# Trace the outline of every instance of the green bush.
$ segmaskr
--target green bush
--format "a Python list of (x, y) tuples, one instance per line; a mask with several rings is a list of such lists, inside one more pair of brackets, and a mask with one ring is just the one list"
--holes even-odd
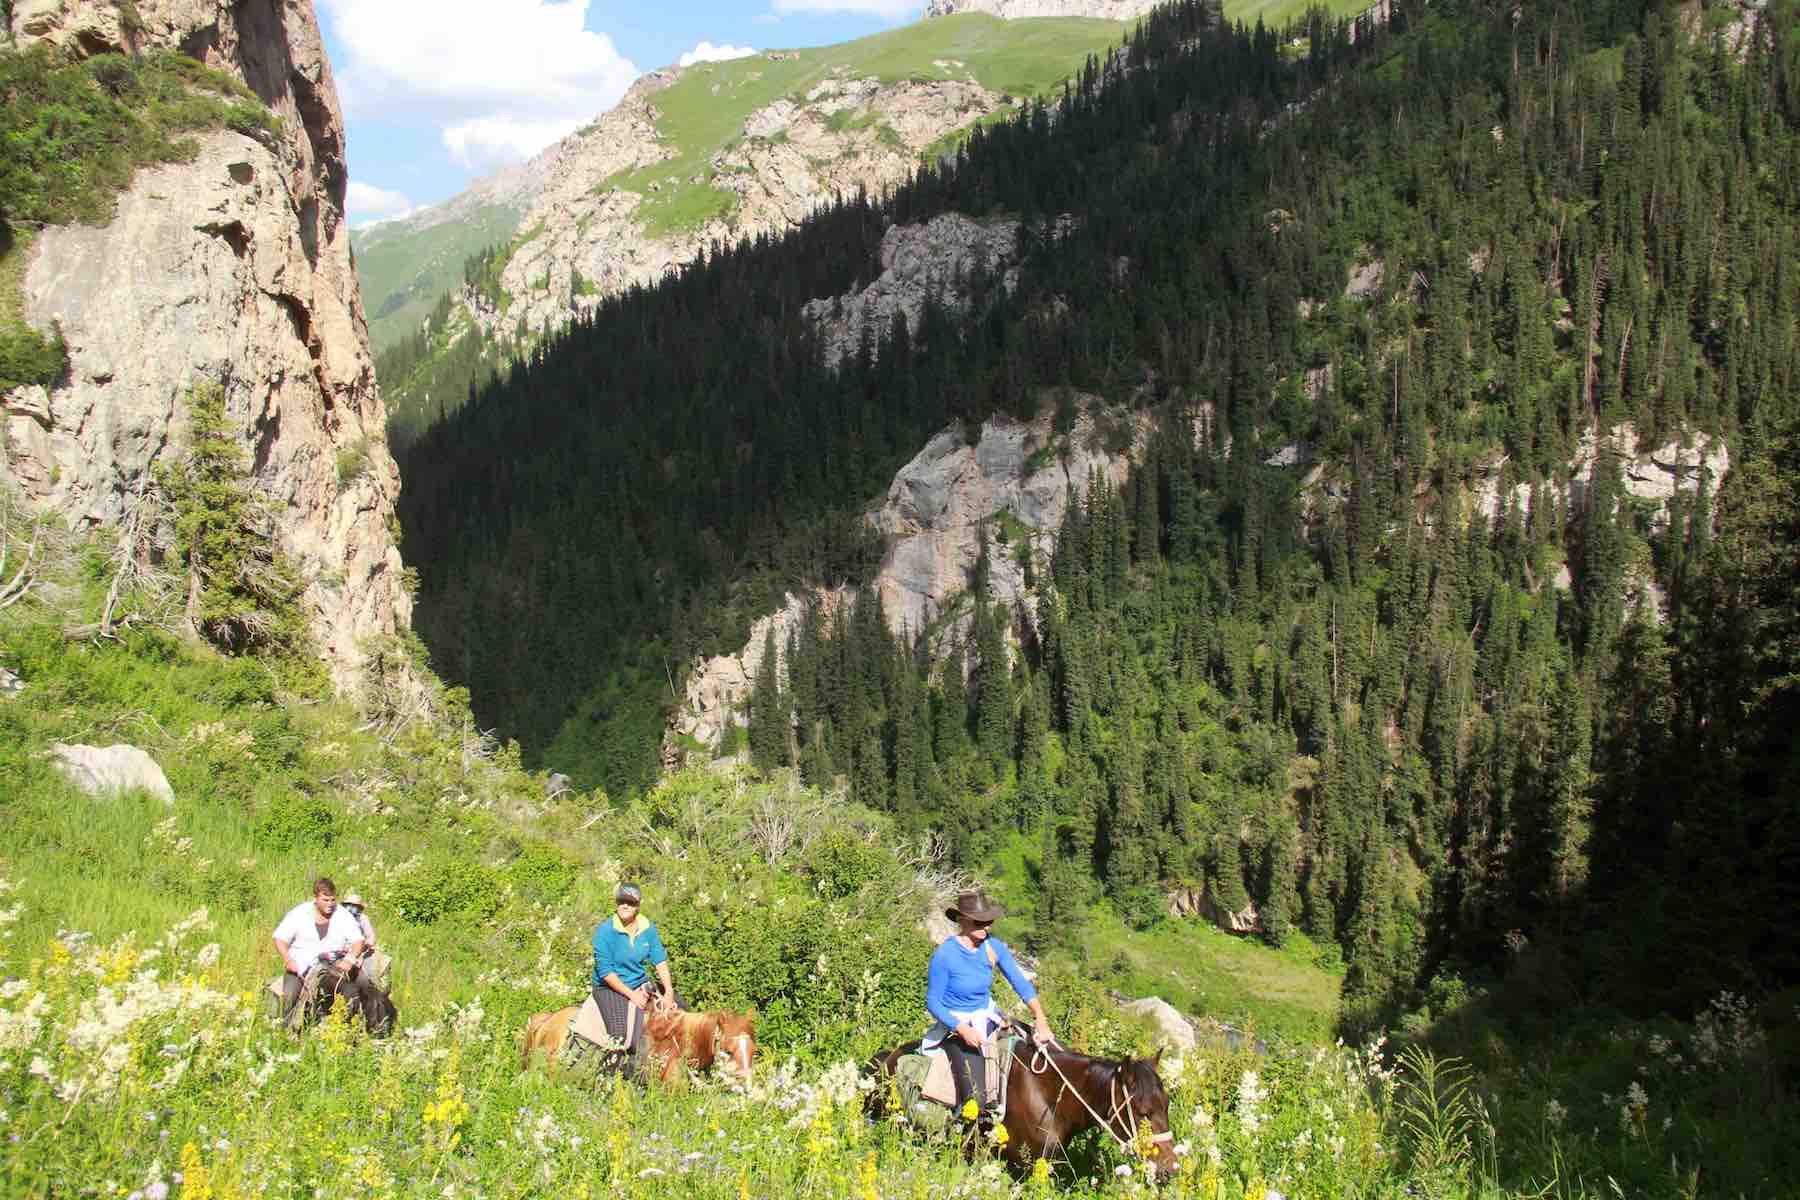
[(49, 386), (59, 380), (66, 371), (68, 362), (67, 348), (59, 326), (47, 338), (22, 323), (0, 324), (0, 391), (23, 385)]
[(892, 860), (891, 853), (850, 834), (835, 830), (817, 839), (809, 848), (806, 856), (815, 878), (816, 891), (825, 899), (843, 899), (857, 894), (868, 883), (880, 877)]
[(554, 846), (540, 843), (525, 845), (518, 855), (504, 869), (504, 877), (528, 900), (551, 903), (565, 899), (574, 886), (579, 866)]
[(502, 902), (503, 884), (499, 873), (490, 867), (463, 859), (438, 858), (399, 876), (387, 885), (383, 898), (385, 907), (410, 924), (427, 925), (447, 919), (483, 921), (498, 911)]
[(337, 839), (341, 814), (325, 801), (316, 797), (297, 796), (286, 802), (274, 804), (260, 815), (254, 830), (255, 844), (260, 851), (284, 851), (305, 847), (329, 848)]

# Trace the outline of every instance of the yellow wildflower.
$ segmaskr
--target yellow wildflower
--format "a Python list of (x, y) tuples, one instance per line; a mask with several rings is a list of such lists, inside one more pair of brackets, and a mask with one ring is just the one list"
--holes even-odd
[(199, 1149), (191, 1140), (183, 1145), (180, 1154), (183, 1183), (182, 1200), (212, 1200), (213, 1194), (210, 1174), (201, 1158)]
[(1007, 1127), (1002, 1123), (995, 1125), (989, 1134), (989, 1138), (996, 1147), (1003, 1148), (1008, 1144), (1010, 1137)]
[(976, 1100), (972, 1097), (966, 1101), (961, 1110), (962, 1120), (974, 1122), (979, 1116), (979, 1106)]
[(857, 1172), (859, 1184), (858, 1200), (882, 1200), (876, 1181), (876, 1156), (872, 1151), (858, 1162)]

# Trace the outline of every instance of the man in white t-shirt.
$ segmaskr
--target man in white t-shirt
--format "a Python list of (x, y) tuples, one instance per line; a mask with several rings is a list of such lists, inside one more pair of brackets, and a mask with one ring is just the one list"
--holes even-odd
[(286, 969), (282, 982), (284, 1018), (289, 1017), (304, 993), (309, 978), (320, 968), (334, 966), (341, 962), (347, 967), (354, 964), (363, 947), (363, 935), (359, 923), (345, 910), (338, 907), (335, 884), (326, 876), (314, 881), (311, 900), (298, 905), (286, 914), (274, 932), (273, 941)]

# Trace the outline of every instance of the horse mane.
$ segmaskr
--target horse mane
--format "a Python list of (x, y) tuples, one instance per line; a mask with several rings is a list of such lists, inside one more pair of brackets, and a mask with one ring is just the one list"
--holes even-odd
[(689, 1012), (676, 1010), (651, 1014), (646, 1023), (646, 1029), (652, 1040), (652, 1053), (662, 1064), (659, 1073), (664, 1082), (673, 1082), (679, 1078), (683, 1066), (690, 1064), (700, 1071), (710, 1069), (715, 1057), (714, 1041), (719, 1029), (719, 1014), (708, 1012)]

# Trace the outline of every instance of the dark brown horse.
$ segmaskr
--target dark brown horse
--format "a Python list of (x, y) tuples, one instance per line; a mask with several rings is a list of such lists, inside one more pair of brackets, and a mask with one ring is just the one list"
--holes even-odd
[(377, 988), (360, 972), (348, 977), (333, 968), (322, 972), (305, 1014), (304, 1023), (311, 1024), (328, 1015), (339, 1000), (348, 1005), (351, 1017), (359, 1019), (368, 1033), (375, 1038), (385, 1038), (393, 1031), (397, 1018), (397, 1010), (388, 994)]
[[(1024, 1173), (1037, 1158), (1060, 1159), (1071, 1138), (1098, 1125), (1125, 1148), (1149, 1143), (1149, 1155), (1160, 1175), (1167, 1176), (1177, 1168), (1168, 1116), (1169, 1098), (1157, 1072), (1161, 1054), (1149, 1059), (1102, 1059), (1057, 1048), (1039, 1049), (1023, 1043), (1009, 1068), (1003, 1123), (1008, 1134), (1002, 1153), (1013, 1170)], [(916, 1051), (920, 1043), (913, 1040), (875, 1058), (870, 1064), (881, 1080), (892, 1076), (899, 1057)], [(871, 1101), (878, 1110), (885, 1104), (885, 1089), (877, 1087)]]

